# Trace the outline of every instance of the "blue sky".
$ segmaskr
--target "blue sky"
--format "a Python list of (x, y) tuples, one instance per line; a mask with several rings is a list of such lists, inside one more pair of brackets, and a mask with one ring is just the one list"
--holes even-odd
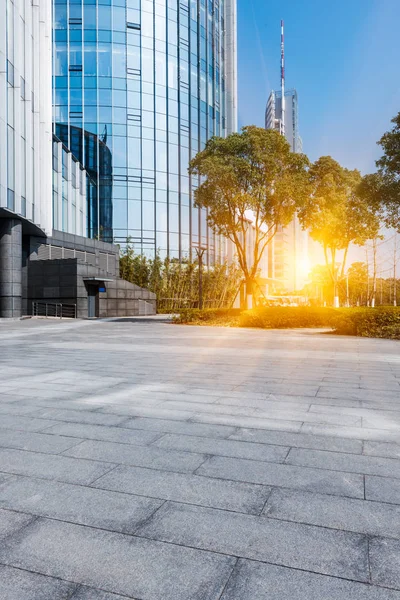
[(382, 134), (391, 127), (390, 120), (400, 109), (400, 0), (238, 0), (238, 63), (239, 85), (239, 125), (255, 124), (263, 127), (266, 100), (271, 89), (280, 89), (280, 18), (285, 20), (286, 87), (296, 87), (299, 97), (300, 133), (303, 139), (304, 152), (313, 160), (329, 153), (345, 167), (360, 169), (363, 173), (375, 170), (375, 159), (380, 156), (380, 148), (375, 144)]

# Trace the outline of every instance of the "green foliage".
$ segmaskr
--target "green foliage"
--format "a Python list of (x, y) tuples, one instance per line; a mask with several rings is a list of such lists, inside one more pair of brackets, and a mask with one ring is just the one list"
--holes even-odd
[(387, 227), (392, 227), (400, 231), (400, 111), (392, 120), (393, 128), (382, 136), (378, 143), (382, 147), (384, 154), (376, 163), (379, 172), (364, 176), (360, 185), (359, 194), (363, 199), (367, 203), (374, 209), (380, 211), (384, 222)]
[(400, 308), (391, 307), (369, 308), (343, 308), (339, 309), (307, 307), (267, 307), (244, 311), (238, 309), (198, 310), (183, 310), (175, 319), (176, 323), (200, 325), (244, 327), (251, 328), (274, 329), (314, 328), (328, 328), (337, 334), (379, 338), (400, 339)]
[[(299, 211), (299, 218), (304, 228), (309, 229), (311, 237), (323, 246), (326, 262), (333, 285), (337, 288), (339, 280), (344, 275), (347, 252), (350, 244), (363, 245), (368, 239), (372, 239), (378, 235), (380, 224), (379, 214), (374, 206), (365, 202), (358, 192), (361, 180), (361, 176), (358, 170), (351, 171), (342, 167), (328, 155), (317, 160), (311, 167), (309, 171), (310, 185), (310, 195)], [(339, 271), (337, 263), (337, 252), (343, 250), (345, 254)]]
[[(287, 140), (276, 131), (249, 126), (243, 128), (241, 133), (234, 133), (226, 138), (213, 137), (207, 143), (205, 149), (197, 154), (190, 164), (190, 173), (201, 177), (201, 183), (195, 194), (196, 206), (207, 209), (209, 226), (217, 233), (226, 237), (235, 245), (239, 264), (247, 283), (254, 281), (263, 252), (279, 226), (288, 224), (292, 219), (299, 205), (303, 202), (306, 192), (306, 168), (309, 162), (305, 155), (292, 153)], [(254, 214), (253, 225), (249, 219), (249, 210)], [(252, 246), (249, 259), (248, 245), (249, 239)], [(250, 229), (254, 233), (250, 238)]]
[(337, 321), (335, 329), (336, 333), (340, 334), (379, 338), (400, 339), (400, 308), (390, 307), (381, 307), (377, 308), (363, 308), (340, 310), (341, 314)]
[[(157, 307), (159, 312), (172, 312), (184, 308), (197, 306), (199, 301), (198, 293), (199, 269), (198, 263), (187, 260), (181, 262), (167, 258), (163, 259), (157, 254), (153, 260), (141, 254), (136, 254), (129, 239), (126, 246), (120, 250), (120, 274), (121, 278), (155, 293), (157, 297)], [(232, 305), (238, 290), (241, 276), (239, 270), (235, 264), (228, 265), (223, 263), (209, 268), (203, 266), (203, 304), (208, 307), (228, 307)]]
[(336, 322), (338, 313), (336, 309), (321, 307), (266, 307), (243, 312), (240, 317), (240, 327), (249, 327), (273, 329), (288, 328), (314, 328), (333, 327)]
[(197, 309), (187, 309), (180, 311), (180, 313), (174, 317), (174, 322), (184, 324), (194, 324), (198, 325), (205, 324), (232, 326), (237, 325), (241, 310), (232, 308), (228, 308), (226, 309), (205, 309), (201, 310)]

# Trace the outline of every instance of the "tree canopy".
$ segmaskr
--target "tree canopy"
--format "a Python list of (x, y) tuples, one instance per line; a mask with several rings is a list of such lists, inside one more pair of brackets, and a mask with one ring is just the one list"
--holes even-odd
[(376, 163), (378, 170), (376, 173), (366, 175), (360, 184), (359, 193), (363, 200), (376, 210), (381, 212), (382, 218), (385, 223), (388, 227), (392, 227), (400, 231), (400, 111), (397, 116), (392, 120), (394, 127), (389, 131), (385, 133), (377, 143), (382, 147), (384, 154)]
[[(310, 193), (307, 200), (299, 210), (299, 219), (304, 228), (308, 229), (312, 238), (323, 246), (325, 258), (335, 288), (339, 281), (343, 277), (347, 255), (350, 244), (362, 245), (368, 240), (377, 236), (380, 224), (379, 215), (375, 208), (365, 202), (357, 191), (361, 181), (361, 175), (359, 171), (345, 169), (330, 156), (324, 156), (317, 160), (309, 169)], [(344, 254), (339, 271), (337, 264), (337, 253), (343, 250)]]
[[(234, 133), (226, 138), (213, 137), (207, 143), (204, 150), (197, 154), (190, 164), (190, 174), (199, 176), (199, 186), (195, 192), (195, 202), (197, 207), (207, 209), (208, 223), (213, 230), (229, 239), (235, 246), (240, 267), (247, 283), (251, 283), (256, 277), (263, 252), (279, 227), (289, 224), (298, 208), (305, 200), (307, 192), (307, 174), (308, 160), (305, 155), (292, 153), (287, 140), (276, 131), (249, 126), (243, 128), (240, 133)], [(249, 242), (251, 246), (251, 257), (248, 252)]]

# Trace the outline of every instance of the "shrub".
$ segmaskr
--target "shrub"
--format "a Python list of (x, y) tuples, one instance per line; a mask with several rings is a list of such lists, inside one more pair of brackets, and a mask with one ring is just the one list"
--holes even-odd
[(336, 333), (340, 334), (355, 335), (365, 337), (400, 339), (400, 308), (394, 307), (380, 307), (378, 308), (367, 308), (347, 309), (340, 317), (337, 322), (335, 329)]
[(216, 324), (226, 324), (224, 325), (236, 324), (241, 311), (240, 309), (205, 309), (201, 310), (197, 309), (186, 309), (181, 311), (178, 315), (174, 316), (173, 321), (176, 323), (188, 324), (187, 323), (197, 324), (208, 323), (213, 325)]
[(305, 328), (334, 327), (338, 316), (337, 310), (331, 308), (319, 307), (265, 307), (246, 311), (240, 315), (239, 324), (242, 327), (275, 328)]
[(324, 307), (263, 307), (245, 311), (238, 309), (207, 309), (203, 310), (193, 309), (183, 310), (174, 318), (174, 322), (179, 323), (218, 325), (267, 329), (314, 328), (330, 328), (335, 334), (394, 339), (400, 339), (400, 308), (392, 307), (366, 308), (344, 308), (336, 309)]

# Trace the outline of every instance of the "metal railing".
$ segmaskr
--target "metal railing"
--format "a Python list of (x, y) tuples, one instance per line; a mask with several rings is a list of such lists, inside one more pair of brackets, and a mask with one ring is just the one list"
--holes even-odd
[(53, 317), (62, 319), (63, 318), (77, 318), (77, 313), (76, 304), (51, 303), (37, 302), (32, 302), (32, 315), (35, 316)]

